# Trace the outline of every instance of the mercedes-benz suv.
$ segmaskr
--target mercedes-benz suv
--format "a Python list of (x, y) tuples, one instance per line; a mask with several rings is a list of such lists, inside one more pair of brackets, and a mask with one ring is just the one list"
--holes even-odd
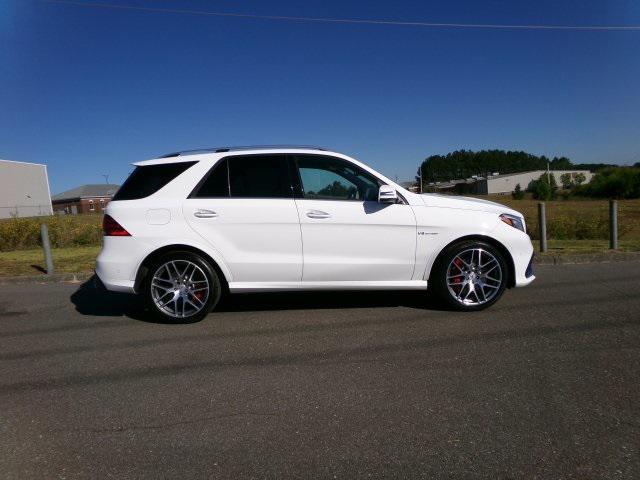
[(314, 147), (239, 147), (181, 152), (134, 164), (135, 169), (108, 205), (104, 219), (104, 246), (97, 260), (96, 273), (108, 290), (141, 294), (147, 300), (150, 310), (164, 321), (199, 321), (217, 305), (223, 293), (304, 290), (427, 289), (447, 306), (461, 310), (479, 310), (494, 304), (507, 288), (528, 285), (534, 278), (532, 268), (533, 249), (521, 214), (502, 205), (480, 199), (412, 193), (376, 171), (346, 155)]

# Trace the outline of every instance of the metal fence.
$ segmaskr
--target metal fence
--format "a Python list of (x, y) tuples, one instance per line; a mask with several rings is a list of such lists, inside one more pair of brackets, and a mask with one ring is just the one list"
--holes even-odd
[[(618, 200), (609, 200), (609, 249), (618, 249)], [(547, 237), (547, 225), (546, 206), (545, 202), (538, 202), (538, 229), (540, 248), (540, 252), (548, 252)]]

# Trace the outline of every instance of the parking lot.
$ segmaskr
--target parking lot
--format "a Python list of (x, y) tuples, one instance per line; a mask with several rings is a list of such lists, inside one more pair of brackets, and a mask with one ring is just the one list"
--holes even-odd
[(508, 291), (499, 303), (485, 312), (466, 314), (438, 310), (421, 293), (338, 293), (237, 295), (199, 324), (169, 325), (149, 323), (131, 298), (97, 291), (93, 283), (1, 285), (0, 294), (0, 469), (2, 478), (184, 478), (191, 476), (214, 478), (360, 478), (364, 477), (427, 478), (637, 478), (640, 459), (640, 262), (539, 267), (537, 281), (528, 288)]

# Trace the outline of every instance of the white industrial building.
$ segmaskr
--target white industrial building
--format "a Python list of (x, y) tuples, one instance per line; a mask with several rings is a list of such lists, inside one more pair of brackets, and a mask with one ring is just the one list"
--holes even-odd
[[(477, 179), (476, 190), (477, 194), (509, 194), (515, 190), (517, 184), (519, 184), (522, 190), (526, 190), (529, 184), (533, 181), (539, 179), (541, 175), (548, 173), (545, 169), (532, 171), (509, 174), (488, 176), (487, 178)], [(562, 186), (561, 176), (565, 174), (569, 174), (574, 178), (580, 173), (584, 175), (585, 179), (583, 183), (589, 183), (594, 175), (593, 173), (587, 170), (552, 170), (549, 172), (554, 178), (558, 186)]]
[[(526, 190), (531, 182), (539, 179), (541, 175), (547, 173), (545, 169), (501, 175), (497, 173), (486, 177), (482, 176), (475, 176), (471, 178), (432, 183), (428, 187), (433, 191), (463, 192), (481, 195), (494, 194), (509, 194), (515, 190), (517, 184), (519, 184), (522, 190)], [(573, 179), (579, 174), (583, 174), (585, 178), (583, 184), (589, 183), (595, 174), (588, 170), (552, 170), (549, 172), (555, 179), (556, 183), (559, 187), (562, 185), (561, 176), (565, 174), (570, 174)]]
[(4, 160), (0, 160), (0, 218), (21, 217), (52, 215), (52, 206), (46, 165)]

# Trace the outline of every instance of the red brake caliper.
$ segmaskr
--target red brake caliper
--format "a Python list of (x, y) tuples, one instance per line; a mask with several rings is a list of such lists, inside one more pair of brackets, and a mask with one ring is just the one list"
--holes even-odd
[[(462, 261), (458, 258), (457, 257), (454, 261), (454, 263), (460, 270), (461, 272), (462, 268)], [(462, 275), (460, 274), (454, 278), (454, 283), (461, 283)]]

